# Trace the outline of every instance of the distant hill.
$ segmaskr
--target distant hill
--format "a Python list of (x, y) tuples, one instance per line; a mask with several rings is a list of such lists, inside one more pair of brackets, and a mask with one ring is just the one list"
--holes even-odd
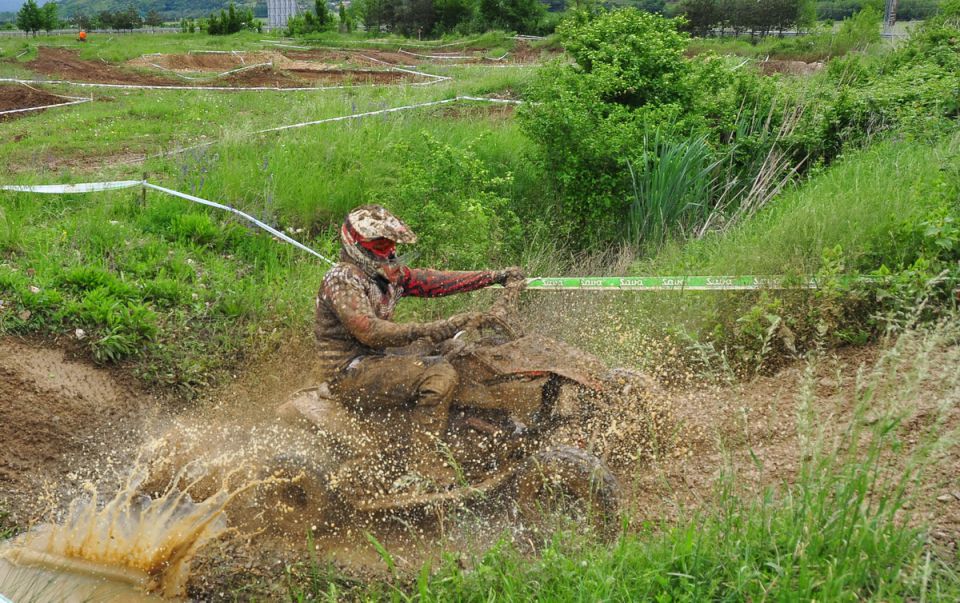
[[(123, 9), (132, 4), (144, 15), (153, 10), (158, 11), (165, 20), (178, 20), (183, 17), (201, 17), (229, 6), (230, 0), (58, 0), (60, 7), (60, 14), (65, 17), (77, 14), (94, 15), (104, 10), (112, 10)], [(234, 3), (239, 7), (248, 7), (254, 9), (255, 15), (262, 18), (266, 18), (266, 0), (235, 0)], [(0, 0), (0, 11), (4, 5), (9, 3), (22, 4), (22, 0)]]

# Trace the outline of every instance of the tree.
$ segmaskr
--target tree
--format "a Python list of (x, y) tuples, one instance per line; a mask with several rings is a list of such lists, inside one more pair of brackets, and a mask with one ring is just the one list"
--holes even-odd
[(436, 27), (442, 33), (453, 32), (459, 25), (470, 21), (473, 17), (476, 10), (476, 2), (473, 0), (434, 0), (433, 4), (436, 17)]
[(683, 0), (681, 7), (683, 14), (687, 21), (689, 29), (696, 35), (705, 36), (720, 22), (720, 14), (718, 4), (715, 0)]
[(339, 27), (339, 31), (343, 33), (350, 33), (353, 29), (353, 25), (352, 21), (347, 13), (346, 8), (342, 0), (340, 1), (338, 9)]
[(320, 30), (325, 30), (332, 24), (333, 18), (325, 0), (315, 0), (315, 12), (319, 29)]
[(152, 27), (157, 27), (163, 25), (164, 19), (157, 10), (153, 9), (149, 11), (144, 20), (145, 24)]
[(394, 28), (405, 35), (418, 37), (431, 34), (436, 22), (436, 15), (434, 9), (433, 0), (399, 0), (394, 13)]
[(58, 10), (58, 5), (54, 2), (51, 1), (46, 3), (40, 10), (42, 27), (45, 31), (49, 32), (59, 27)]
[(486, 28), (491, 29), (500, 29), (522, 33), (536, 33), (538, 25), (545, 15), (546, 9), (539, 0), (480, 0), (479, 9), (480, 16)]
[[(228, 10), (221, 9), (219, 16), (215, 13), (211, 13), (207, 20), (206, 27), (207, 32), (212, 35), (226, 35), (236, 33), (244, 29), (249, 29), (255, 31), (260, 31), (260, 23), (254, 18), (252, 10), (248, 9), (243, 9), (237, 10), (234, 4), (231, 1)], [(296, 18), (290, 20), (294, 22)]]
[(28, 0), (17, 13), (16, 24), (19, 29), (27, 33), (32, 33), (35, 37), (39, 30), (43, 28), (44, 22), (40, 7), (37, 5), (35, 0)]
[(636, 4), (637, 9), (656, 14), (663, 14), (665, 11), (666, 5), (664, 0), (638, 0)]
[(112, 13), (103, 10), (100, 14), (100, 19), (103, 26), (121, 30), (130, 30), (142, 27), (143, 21), (138, 11), (134, 5), (130, 4), (126, 9)]
[(71, 19), (78, 29), (87, 30), (94, 28), (95, 19), (84, 13), (74, 13)]
[(368, 31), (375, 32), (379, 32), (386, 28), (392, 27), (394, 22), (395, 4), (393, 0), (362, 0), (363, 22)]

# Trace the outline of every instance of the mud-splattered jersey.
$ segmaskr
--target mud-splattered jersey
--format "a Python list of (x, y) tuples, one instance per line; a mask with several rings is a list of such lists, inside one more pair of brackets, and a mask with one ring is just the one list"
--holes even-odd
[(494, 284), (496, 276), (492, 271), (463, 272), (405, 268), (395, 283), (369, 277), (357, 266), (349, 262), (341, 261), (326, 274), (317, 297), (315, 333), (318, 341), (321, 363), (327, 372), (344, 368), (353, 359), (362, 355), (382, 353), (385, 348), (407, 345), (427, 335), (445, 321), (426, 323), (397, 323), (392, 320), (397, 301), (403, 296), (436, 297), (476, 290)]

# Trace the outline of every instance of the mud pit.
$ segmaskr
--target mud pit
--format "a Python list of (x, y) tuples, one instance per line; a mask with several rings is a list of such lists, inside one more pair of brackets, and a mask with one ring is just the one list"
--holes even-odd
[[(288, 59), (277, 53), (249, 53), (249, 62), (244, 53), (228, 54), (152, 55), (142, 57), (127, 64), (130, 68), (125, 68), (108, 63), (81, 59), (76, 53), (68, 49), (40, 47), (38, 57), (26, 65), (33, 71), (48, 77), (78, 82), (118, 85), (168, 86), (250, 87), (295, 88), (334, 85), (423, 83), (432, 79), (405, 72), (367, 69), (340, 69)], [(200, 74), (201, 77), (184, 76), (182, 72)], [(144, 70), (156, 71), (159, 67), (160, 73), (149, 73)], [(244, 69), (233, 73), (225, 73), (234, 69)]]
[(129, 453), (139, 442), (139, 430), (157, 409), (157, 400), (126, 380), (109, 371), (93, 367), (87, 361), (73, 360), (64, 350), (7, 338), (0, 341), (0, 497), (2, 503), (12, 515), (12, 520), (25, 527), (33, 524), (75, 494), (84, 477), (102, 478), (109, 482), (125, 470)]
[[(753, 493), (768, 485), (793, 482), (801, 461), (802, 448), (798, 432), (805, 390), (811, 390), (810, 409), (830, 435), (851, 420), (852, 399), (883, 353), (879, 348), (841, 350), (826, 357), (811, 368), (798, 360), (777, 374), (740, 384), (684, 387), (665, 392), (663, 403), (685, 427), (675, 449), (656, 460), (637, 462), (625, 457), (608, 459), (627, 491), (626, 508), (635, 509), (634, 521), (670, 520), (687, 510), (709, 504), (711, 491), (720, 473), (734, 471), (741, 485)], [(63, 509), (81, 477), (107, 476), (108, 489), (111, 475), (129, 469), (141, 441), (148, 441), (145, 418), (156, 402), (113, 373), (74, 361), (58, 349), (7, 339), (0, 342), (0, 439), (13, 445), (0, 448), (0, 501), (25, 526), (44, 512)], [(219, 592), (254, 592), (282, 598), (283, 567), (306, 559), (304, 532), (312, 532), (316, 556), (361, 579), (384, 577), (383, 563), (363, 535), (368, 530), (391, 551), (401, 570), (416, 572), (424, 560), (438, 557), (441, 551), (478, 551), (515, 529), (499, 511), (484, 508), (439, 510), (433, 515), (374, 516), (340, 526), (300, 525), (296, 534), (242, 527), (202, 549), (190, 579), (189, 594), (199, 600), (216, 600)], [(291, 343), (282, 353), (239, 372), (238, 378), (196, 408), (162, 420), (160, 427), (178, 432), (213, 456), (224, 454), (228, 465), (245, 464), (271, 446), (290, 445), (272, 421), (273, 407), (293, 391), (316, 382), (317, 374), (309, 361), (290, 362), (290, 358), (311, 358), (309, 340)], [(956, 446), (936, 463), (931, 479), (917, 492), (917, 517), (932, 526), (935, 542), (955, 550), (960, 536), (960, 500), (948, 499), (960, 467)], [(906, 441), (924, 428), (937, 404), (952, 400), (947, 426), (960, 427), (960, 402), (956, 399), (960, 346), (936, 348), (924, 361), (934, 368), (908, 400), (916, 417), (904, 427)], [(908, 364), (923, 355), (921, 342), (900, 349), (897, 362)], [(230, 520), (255, 517), (258, 510), (246, 503), (226, 510)], [(513, 535), (522, 544), (523, 533)]]
[[(29, 87), (16, 85), (0, 85), (0, 113), (7, 111), (67, 103), (71, 100)], [(9, 120), (33, 114), (37, 111), (26, 111), (22, 112), (0, 115), (0, 121)]]

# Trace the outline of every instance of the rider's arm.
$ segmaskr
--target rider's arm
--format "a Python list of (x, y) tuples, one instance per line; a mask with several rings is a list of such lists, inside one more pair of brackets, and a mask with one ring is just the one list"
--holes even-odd
[(504, 279), (503, 271), (442, 271), (426, 269), (412, 269), (406, 268), (400, 283), (405, 296), (424, 297), (438, 297), (477, 290), (498, 283), (502, 284)]
[(397, 323), (379, 318), (364, 290), (362, 283), (353, 279), (324, 279), (324, 295), (330, 300), (332, 308), (342, 323), (353, 336), (364, 345), (374, 349), (403, 346), (425, 337), (439, 340), (452, 336), (466, 321), (452, 319), (423, 323)]

